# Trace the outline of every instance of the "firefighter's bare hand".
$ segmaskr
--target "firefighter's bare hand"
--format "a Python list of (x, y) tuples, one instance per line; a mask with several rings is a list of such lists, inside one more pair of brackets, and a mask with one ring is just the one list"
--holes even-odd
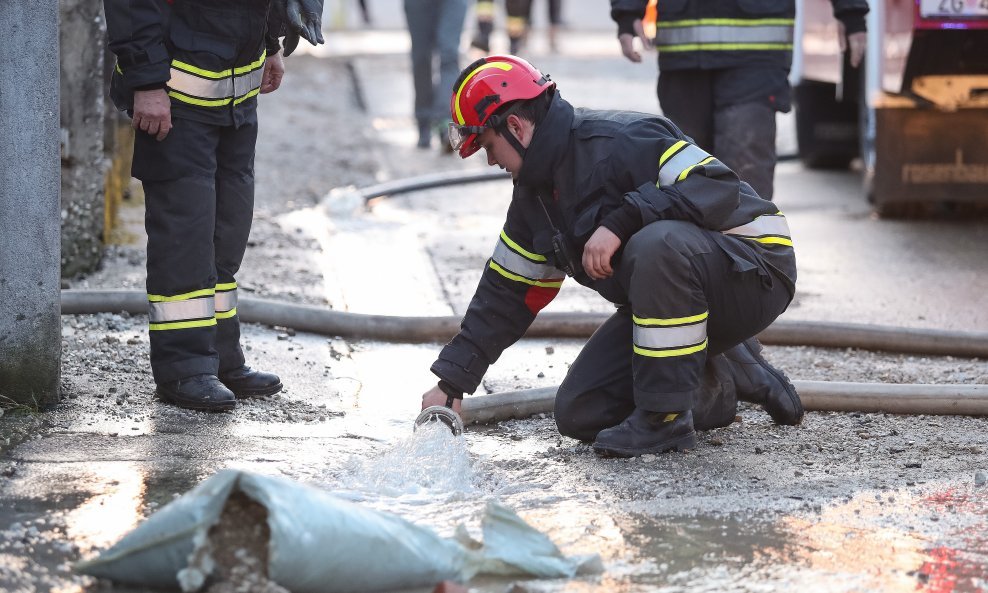
[(166, 89), (158, 89), (134, 92), (133, 120), (132, 124), (135, 129), (145, 132), (155, 137), (157, 141), (162, 141), (168, 134), (172, 127), (170, 108), (170, 100)]
[(281, 52), (268, 56), (265, 62), (260, 89), (260, 93), (264, 94), (272, 92), (279, 88), (285, 72), (284, 62)]
[[(423, 410), (431, 406), (446, 406), (447, 396), (437, 385), (428, 390), (422, 397), (422, 408)], [(451, 409), (458, 414), (460, 414), (462, 401), (461, 397), (453, 400)]]
[(610, 277), (613, 272), (611, 264), (611, 259), (621, 244), (621, 239), (606, 227), (600, 226), (593, 234), (587, 242), (585, 246), (582, 260), (583, 268), (591, 278), (598, 280)]
[(849, 51), (850, 64), (853, 68), (857, 68), (862, 62), (867, 46), (867, 33), (863, 31), (850, 34), (846, 34), (846, 30), (844, 24), (838, 20), (838, 26), (840, 49), (842, 52)]
[(626, 58), (633, 62), (637, 63), (641, 62), (642, 58), (641, 54), (635, 49), (634, 39), (638, 38), (643, 49), (651, 49), (652, 45), (651, 42), (645, 34), (643, 25), (641, 19), (636, 19), (633, 24), (635, 35), (627, 34), (627, 33), (619, 35), (619, 41), (622, 53)]

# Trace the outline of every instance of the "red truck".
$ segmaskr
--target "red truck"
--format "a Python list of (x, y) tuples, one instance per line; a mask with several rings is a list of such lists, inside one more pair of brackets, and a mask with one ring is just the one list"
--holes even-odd
[(842, 58), (838, 45), (837, 25), (829, 0), (801, 0), (798, 6), (792, 75), (795, 102), (797, 137), (801, 161), (809, 167), (845, 167), (854, 162), (860, 162), (866, 194), (878, 213), (885, 216), (914, 216), (928, 211), (932, 207), (988, 207), (988, 0), (872, 0), (868, 17), (868, 48), (862, 69), (852, 70)]

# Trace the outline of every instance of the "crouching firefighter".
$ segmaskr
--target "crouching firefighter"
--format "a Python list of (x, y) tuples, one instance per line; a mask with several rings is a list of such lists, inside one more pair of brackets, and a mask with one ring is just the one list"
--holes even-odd
[(603, 456), (633, 456), (695, 447), (695, 430), (727, 425), (735, 418), (737, 399), (759, 403), (779, 425), (801, 423), (804, 409), (788, 377), (762, 359), (755, 336), (783, 313), (794, 296), (796, 273), (794, 251), (785, 217), (773, 203), (762, 199), (715, 157), (696, 146), (667, 118), (639, 113), (577, 109), (561, 98), (555, 83), (527, 62), (513, 56), (489, 56), (465, 68), (453, 90), (451, 140), (463, 159), (484, 148), (489, 163), (510, 171), (515, 185), (503, 229), (457, 334), (441, 351), (431, 369), (439, 383), (423, 395), (423, 406), (446, 405), (458, 411), (464, 393), (474, 393), (489, 366), (528, 329), (538, 312), (554, 298), (567, 275), (617, 305), (617, 311), (595, 332), (571, 366), (556, 395), (555, 418), (560, 433), (590, 443)]
[(282, 390), (280, 377), (247, 367), (241, 347), (237, 307), (237, 274), (246, 249), (254, 203), (254, 151), (257, 134), (256, 95), (277, 90), (284, 73), (279, 36), (286, 36), (286, 54), (302, 35), (314, 43), (322, 40), (318, 30), (321, 1), (308, 0), (289, 20), (281, 0), (104, 0), (110, 49), (118, 57), (111, 84), (111, 96), (116, 106), (131, 115), (136, 130), (132, 174), (143, 183), (146, 207), (148, 299), (151, 367), (159, 398), (180, 407), (215, 411), (232, 409), (238, 397), (266, 396)]

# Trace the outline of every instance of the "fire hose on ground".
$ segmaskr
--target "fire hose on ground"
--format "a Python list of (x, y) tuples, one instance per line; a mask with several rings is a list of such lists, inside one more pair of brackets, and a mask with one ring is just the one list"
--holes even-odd
[[(882, 412), (901, 414), (988, 415), (988, 385), (932, 384), (893, 384), (810, 381), (793, 381), (806, 409), (811, 411)], [(418, 317), (363, 314), (335, 311), (315, 306), (286, 303), (251, 297), (239, 297), (238, 315), (242, 321), (289, 328), (322, 335), (367, 340), (414, 343), (447, 341), (458, 332), (460, 319), (453, 316)], [(988, 358), (988, 333), (900, 328), (874, 325), (778, 320), (758, 336), (763, 343), (773, 345), (850, 348), (922, 355)], [(550, 387), (477, 396), (464, 400), (463, 418), (466, 423), (490, 422), (551, 412), (556, 388)], [(147, 313), (146, 293), (136, 290), (70, 290), (61, 291), (62, 314), (128, 313), (137, 315)], [(609, 315), (601, 313), (542, 313), (527, 333), (525, 337), (588, 338)]]

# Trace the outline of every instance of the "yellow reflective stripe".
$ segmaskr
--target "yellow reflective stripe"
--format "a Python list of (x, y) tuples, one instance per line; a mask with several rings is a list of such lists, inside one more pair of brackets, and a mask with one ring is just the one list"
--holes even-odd
[(212, 318), (215, 312), (214, 299), (207, 297), (198, 298), (180, 301), (158, 302), (149, 302), (149, 323), (156, 323), (203, 319)]
[(765, 50), (792, 50), (793, 46), (791, 43), (786, 44), (760, 43), (752, 43), (748, 44), (738, 43), (727, 43), (697, 44), (689, 44), (661, 46), (661, 51), (666, 52), (681, 52), (707, 50), (718, 51), (741, 51), (750, 50), (754, 51)]
[(685, 179), (692, 169), (698, 166), (702, 166), (716, 159), (714, 158), (716, 157), (710, 156), (699, 163), (692, 165), (684, 170), (677, 178), (677, 182)]
[(553, 282), (547, 282), (531, 279), (509, 272), (492, 260), (491, 259), (489, 266), (493, 270), (507, 279), (538, 287), (549, 288), (560, 288), (563, 281)]
[(659, 21), (656, 25), (660, 28), (690, 27), (707, 25), (720, 26), (775, 26), (794, 25), (794, 19), (784, 18), (750, 19), (709, 18), (707, 19), (694, 19), (671, 21)]
[(523, 34), (527, 26), (527, 19), (524, 17), (507, 17), (506, 28), (509, 36), (517, 36)]
[(456, 121), (458, 125), (465, 125), (465, 120), (460, 109), (460, 96), (467, 83), (478, 73), (489, 68), (498, 68), (509, 72), (514, 66), (501, 62), (493, 62), (483, 64), (467, 75), (456, 92), (454, 101)]
[(149, 324), (149, 330), (153, 331), (172, 330), (193, 328), (213, 326), (217, 323), (215, 318), (209, 318), (211, 319), (165, 323), (155, 323)]
[(218, 79), (227, 78), (237, 74), (241, 74), (250, 72), (259, 68), (263, 65), (266, 59), (266, 50), (263, 50), (258, 59), (247, 65), (219, 71), (213, 71), (198, 67), (183, 61), (176, 59), (171, 60), (171, 67), (206, 78)]
[(249, 64), (244, 66), (236, 67), (233, 70), (234, 75), (243, 74), (257, 69), (261, 67), (264, 63), (266, 59), (266, 49), (262, 51), (262, 52), (258, 59), (253, 62)]
[(178, 91), (172, 90), (168, 91), (169, 96), (181, 102), (206, 107), (215, 107), (229, 105), (232, 101), (235, 105), (259, 94), (259, 89), (255, 89), (236, 99), (229, 98), (221, 99), (202, 99), (186, 95)]
[(660, 168), (674, 153), (687, 144), (687, 142), (683, 140), (678, 141), (665, 151), (660, 158), (659, 164)]
[(790, 239), (779, 237), (763, 237), (759, 238), (747, 237), (738, 237), (740, 238), (757, 242), (765, 244), (776, 244), (788, 246), (792, 247), (794, 245)]
[(232, 100), (231, 98), (219, 99), (201, 99), (189, 96), (174, 90), (169, 90), (167, 95), (181, 102), (206, 107), (216, 107), (230, 104)]
[(220, 71), (213, 71), (204, 69), (174, 58), (171, 62), (171, 66), (177, 69), (206, 78), (211, 78), (215, 79), (226, 78), (232, 76), (232, 69), (227, 69)]
[(535, 263), (512, 250), (502, 241), (498, 241), (491, 259), (504, 269), (527, 278), (546, 280), (564, 279), (565, 273), (546, 263)]
[(663, 164), (660, 167), (658, 176), (657, 187), (671, 185), (677, 182), (683, 171), (700, 163), (711, 156), (711, 155), (697, 146), (692, 144), (688, 144), (676, 153)]
[(227, 291), (236, 289), (238, 286), (236, 282), (231, 282), (229, 283), (222, 283), (216, 284), (215, 289), (217, 291)]
[(223, 291), (217, 293), (215, 297), (215, 310), (217, 313), (222, 312), (226, 312), (236, 308), (238, 303), (238, 295), (237, 291)]
[(519, 245), (507, 236), (503, 229), (500, 234), (500, 238), (510, 247), (528, 259), (537, 262), (543, 262), (547, 261), (546, 257), (526, 250)]
[(644, 356), (660, 358), (668, 357), (683, 356), (695, 353), (704, 350), (707, 346), (707, 340), (705, 340), (700, 344), (684, 348), (672, 350), (663, 350), (655, 351), (633, 346), (634, 353)]
[(766, 244), (775, 244), (793, 247), (788, 226), (785, 216), (780, 212), (773, 214), (760, 215), (750, 222), (743, 225), (722, 231), (722, 233), (739, 238)]
[(633, 345), (651, 349), (662, 349), (679, 348), (697, 344), (707, 339), (707, 320), (702, 322), (685, 325), (654, 327), (634, 325), (633, 330)]
[(231, 318), (237, 315), (237, 308), (235, 307), (228, 311), (218, 311), (215, 316), (216, 319), (226, 319)]
[(208, 288), (186, 293), (170, 296), (148, 294), (148, 300), (152, 302), (165, 302), (180, 301), (205, 296), (213, 296), (216, 290), (212, 288)]
[(259, 94), (259, 88), (257, 88), (240, 97), (233, 101), (235, 105), (240, 103), (246, 100)]
[(119, 63), (115, 63), (115, 70), (122, 75), (124, 73), (119, 65)]
[(633, 315), (633, 322), (638, 325), (647, 326), (665, 326), (680, 325), (694, 323), (704, 320), (708, 318), (708, 311), (704, 313), (688, 317), (664, 319), (658, 318), (641, 318)]
[(479, 0), (475, 6), (475, 13), (477, 17), (494, 17), (494, 2), (491, 0)]

